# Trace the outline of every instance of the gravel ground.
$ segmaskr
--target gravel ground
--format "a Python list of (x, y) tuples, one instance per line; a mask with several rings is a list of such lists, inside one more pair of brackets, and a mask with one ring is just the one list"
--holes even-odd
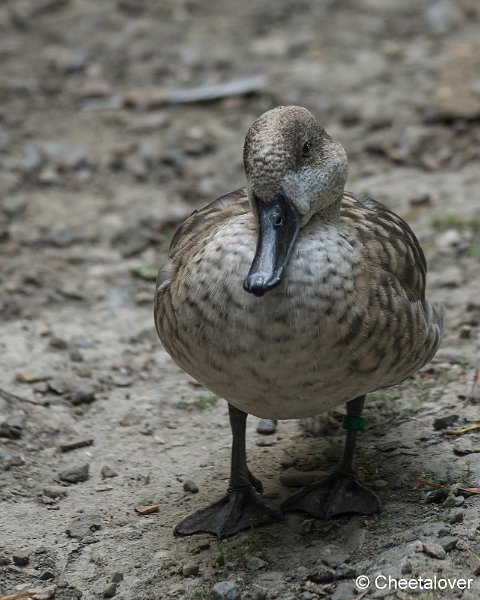
[[(130, 0), (4, 0), (0, 4), (0, 598), (75, 600), (113, 597), (125, 600), (189, 599), (352, 599), (366, 596), (355, 584), (356, 576), (471, 578), (470, 590), (387, 590), (372, 584), (366, 597), (478, 599), (480, 585), (480, 476), (480, 429), (470, 429), (480, 418), (480, 385), (476, 385), (480, 355), (480, 207), (478, 198), (480, 145), (480, 8), (476, 0), (385, 0), (222, 2)], [(359, 441), (358, 466), (364, 480), (375, 488), (384, 502), (384, 513), (371, 518), (353, 517), (324, 522), (289, 514), (284, 522), (219, 542), (207, 535), (175, 540), (171, 529), (183, 516), (221, 495), (227, 483), (230, 439), (225, 403), (197, 386), (170, 361), (157, 340), (152, 317), (153, 280), (177, 223), (195, 208), (242, 184), (242, 138), (255, 117), (272, 106), (298, 102), (314, 111), (332, 135), (342, 141), (350, 157), (349, 191), (368, 193), (410, 221), (425, 249), (429, 266), (429, 296), (447, 307), (446, 337), (434, 363), (400, 386), (370, 395), (366, 412), (368, 429)], [(249, 462), (265, 484), (266, 496), (275, 505), (293, 491), (289, 486), (333, 468), (343, 440), (339, 412), (316, 419), (317, 436), (295, 422), (281, 422), (275, 435), (259, 436), (253, 417), (249, 425)], [(134, 511), (154, 504), (157, 512)]]

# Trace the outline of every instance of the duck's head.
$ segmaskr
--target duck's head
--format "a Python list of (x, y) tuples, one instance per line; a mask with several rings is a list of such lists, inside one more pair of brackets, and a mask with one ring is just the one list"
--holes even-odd
[(307, 109), (297, 106), (280, 106), (263, 114), (253, 124), (247, 134), (244, 147), (244, 161), (249, 199), (252, 211), (258, 220), (258, 239), (256, 252), (249, 272), (244, 281), (244, 290), (259, 296), (274, 288), (282, 281), (287, 263), (299, 231), (315, 213), (326, 211), (342, 197), (348, 169), (347, 157), (343, 146), (330, 137)]

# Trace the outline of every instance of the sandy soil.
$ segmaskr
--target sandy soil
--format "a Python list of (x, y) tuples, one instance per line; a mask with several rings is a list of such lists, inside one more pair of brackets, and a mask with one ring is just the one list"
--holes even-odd
[[(480, 496), (461, 490), (480, 487), (480, 431), (461, 432), (480, 420), (480, 392), (474, 384), (480, 357), (480, 205), (478, 200), (480, 144), (480, 71), (478, 33), (480, 8), (475, 0), (403, 1), (386, 0), (223, 2), (128, 0), (5, 0), (0, 3), (0, 597), (72, 600), (114, 596), (122, 600), (209, 599), (217, 582), (229, 582), (214, 598), (348, 599), (366, 596), (355, 587), (356, 576), (472, 578), (470, 590), (439, 591), (370, 589), (366, 597), (477, 599), (480, 587)], [(371, 395), (366, 412), (368, 427), (359, 444), (358, 463), (363, 479), (377, 490), (385, 505), (382, 515), (321, 522), (290, 514), (284, 522), (219, 542), (206, 535), (174, 540), (171, 529), (182, 517), (223, 494), (227, 481), (230, 437), (225, 403), (197, 386), (171, 362), (157, 340), (152, 317), (153, 276), (164, 259), (174, 228), (191, 210), (242, 184), (242, 139), (251, 121), (267, 108), (286, 103), (301, 103), (315, 112), (331, 134), (343, 142), (351, 159), (349, 190), (366, 193), (392, 207), (411, 223), (427, 252), (430, 296), (446, 305), (448, 319), (444, 344), (432, 365), (401, 386)], [(321, 419), (321, 435), (313, 436), (295, 422), (281, 422), (274, 436), (259, 436), (253, 417), (249, 425), (249, 455), (252, 469), (264, 482), (267, 498), (275, 505), (292, 492), (278, 478), (332, 469), (342, 446), (340, 412)], [(170, 90), (203, 86), (234, 81), (251, 85), (255, 74), (252, 93), (181, 105)], [(147, 516), (136, 514), (135, 507), (158, 503), (158, 511)], [(185, 480), (193, 480), (199, 493), (184, 491)], [(419, 483), (418, 478), (444, 486), (436, 490)]]

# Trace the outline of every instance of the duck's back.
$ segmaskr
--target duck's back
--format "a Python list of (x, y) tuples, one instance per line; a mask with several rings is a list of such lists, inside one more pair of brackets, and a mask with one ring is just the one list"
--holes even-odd
[(238, 190), (190, 216), (172, 240), (170, 279), (159, 285), (155, 307), (155, 322), (164, 346), (178, 364), (202, 384), (246, 412), (269, 418), (296, 418), (317, 414), (364, 393), (400, 382), (430, 360), (437, 348), (441, 337), (441, 317), (425, 299), (425, 259), (414, 234), (402, 219), (378, 203), (344, 194), (338, 219), (327, 221), (315, 216), (301, 231), (281, 286), (258, 298), (244, 292), (242, 283), (252, 261), (256, 242), (256, 226), (243, 190)]

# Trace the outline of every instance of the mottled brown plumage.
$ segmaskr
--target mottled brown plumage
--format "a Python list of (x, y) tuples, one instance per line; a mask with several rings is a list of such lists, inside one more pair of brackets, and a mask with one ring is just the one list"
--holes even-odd
[[(221, 396), (240, 411), (272, 419), (309, 417), (380, 388), (397, 384), (426, 364), (437, 351), (442, 331), (442, 313), (425, 299), (426, 264), (423, 252), (412, 230), (400, 217), (379, 203), (343, 191), (348, 166), (342, 146), (330, 138), (309, 112), (300, 107), (280, 107), (259, 117), (247, 134), (244, 155), (248, 189), (237, 190), (192, 214), (179, 229), (172, 240), (169, 278), (159, 285), (155, 302), (155, 323), (162, 343), (177, 364), (208, 389)], [(244, 280), (251, 265), (257, 244), (259, 208), (286, 202), (302, 226), (283, 267), (273, 286), (267, 287), (263, 271), (255, 275), (262, 297), (247, 294)]]

